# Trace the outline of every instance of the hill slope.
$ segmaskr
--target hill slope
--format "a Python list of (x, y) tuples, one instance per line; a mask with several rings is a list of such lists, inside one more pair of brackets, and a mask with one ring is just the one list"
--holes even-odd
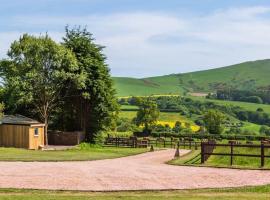
[(202, 71), (180, 74), (176, 74), (161, 76), (138, 79), (134, 78), (122, 77), (114, 77), (115, 84), (118, 96), (128, 96), (132, 95), (137, 96), (141, 95), (164, 94), (179, 94), (185, 92), (207, 92), (214, 91), (219, 88), (226, 86), (231, 86), (235, 88), (242, 89), (250, 89), (270, 85), (270, 60), (259, 60), (257, 61), (252, 61), (229, 66), (225, 67)]

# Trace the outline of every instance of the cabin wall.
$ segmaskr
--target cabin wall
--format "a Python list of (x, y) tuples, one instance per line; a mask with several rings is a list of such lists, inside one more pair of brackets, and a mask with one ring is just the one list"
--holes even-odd
[(0, 126), (0, 146), (7, 147), (28, 148), (29, 148), (29, 126), (17, 125), (11, 125), (3, 124), (1, 125)]
[[(30, 127), (29, 130), (29, 149), (38, 149), (40, 145), (44, 145), (44, 127)], [(38, 135), (35, 135), (35, 129), (38, 129)]]
[[(38, 149), (40, 145), (44, 145), (44, 127), (32, 127), (28, 125), (15, 125), (3, 124), (1, 125), (0, 126), (0, 146), (5, 147), (28, 148), (26, 149)], [(38, 135), (35, 135), (35, 129), (38, 129)]]

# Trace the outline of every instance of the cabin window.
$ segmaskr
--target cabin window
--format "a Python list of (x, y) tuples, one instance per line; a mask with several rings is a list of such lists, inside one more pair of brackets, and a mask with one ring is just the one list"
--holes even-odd
[(36, 128), (34, 130), (34, 136), (38, 136), (39, 134), (39, 130), (40, 129)]

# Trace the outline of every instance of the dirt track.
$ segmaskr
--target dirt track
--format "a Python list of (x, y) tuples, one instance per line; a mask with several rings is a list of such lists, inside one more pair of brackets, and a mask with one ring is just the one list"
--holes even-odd
[[(176, 166), (167, 165), (163, 163), (173, 158), (174, 150), (165, 150), (163, 151), (151, 152), (134, 156), (108, 160), (73, 162), (0, 162), (0, 188), (23, 188), (42, 189), (65, 190), (79, 190), (100, 191), (123, 190), (140, 190), (173, 189), (231, 187), (251, 185), (260, 185), (270, 183), (270, 171), (248, 170), (224, 169)], [(187, 153), (184, 149), (181, 153)]]

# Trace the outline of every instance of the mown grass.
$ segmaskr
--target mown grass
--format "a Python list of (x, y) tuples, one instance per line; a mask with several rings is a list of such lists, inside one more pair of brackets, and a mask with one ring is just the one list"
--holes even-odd
[(35, 190), (6, 189), (0, 189), (0, 199), (7, 200), (43, 200), (47, 199), (52, 200), (67, 200), (65, 199), (74, 200), (84, 200), (88, 199), (103, 200), (112, 200), (116, 199), (131, 200), (139, 199), (152, 200), (158, 200), (162, 199), (175, 200), (215, 200), (219, 199), (220, 200), (264, 200), (269, 199), (270, 193), (270, 185), (265, 186), (247, 187), (236, 188), (220, 189), (203, 189), (164, 191), (145, 191), (123, 192), (86, 192), (64, 191), (57, 191)]
[(142, 153), (149, 150), (142, 148), (127, 148), (105, 147), (90, 147), (88, 148), (78, 148), (69, 150), (53, 151), (52, 150), (48, 151), (32, 150), (13, 148), (0, 148), (0, 161), (78, 161), (93, 160), (108, 159), (127, 156)]

